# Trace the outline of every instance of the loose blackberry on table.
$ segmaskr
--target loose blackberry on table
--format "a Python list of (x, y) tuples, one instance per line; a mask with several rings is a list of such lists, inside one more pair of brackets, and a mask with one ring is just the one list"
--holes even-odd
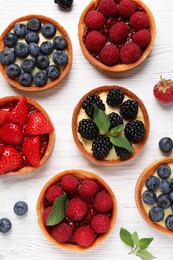
[(74, 0), (54, 0), (55, 4), (57, 4), (61, 7), (65, 9), (71, 8), (73, 1)]

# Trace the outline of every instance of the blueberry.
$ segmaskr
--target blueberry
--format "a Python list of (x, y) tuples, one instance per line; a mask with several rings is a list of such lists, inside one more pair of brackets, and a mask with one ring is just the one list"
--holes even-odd
[(22, 216), (27, 213), (28, 209), (28, 206), (26, 202), (22, 201), (17, 201), (19, 202), (16, 202), (13, 208), (15, 214), (19, 216)]
[(48, 55), (53, 51), (54, 47), (53, 43), (49, 41), (46, 41), (42, 42), (40, 46), (40, 50), (43, 54)]
[(165, 220), (166, 227), (171, 230), (173, 230), (173, 215), (168, 215)]
[(21, 58), (25, 58), (27, 57), (29, 53), (29, 49), (28, 45), (22, 42), (18, 42), (15, 46), (14, 48), (14, 52), (17, 57)]
[(21, 65), (21, 69), (25, 72), (31, 72), (35, 67), (35, 60), (27, 58), (23, 60), (22, 59)]
[(166, 153), (170, 153), (172, 151), (173, 147), (173, 142), (171, 138), (167, 137), (164, 137), (160, 139), (159, 143), (159, 147), (162, 152)]
[(40, 52), (40, 48), (39, 47), (36, 43), (32, 42), (31, 44), (30, 42), (28, 46), (29, 50), (29, 54), (34, 57), (37, 57), (38, 56)]
[(66, 39), (62, 36), (58, 36), (53, 39), (54, 48), (57, 50), (63, 50), (67, 47), (67, 43)]
[(142, 196), (143, 201), (147, 204), (151, 205), (155, 203), (157, 199), (157, 198), (154, 192), (152, 191), (148, 191), (148, 190), (144, 192)]
[(47, 67), (48, 67), (50, 62), (48, 57), (45, 55), (39, 55), (36, 59), (36, 66), (40, 69), (47, 69)]
[(66, 53), (67, 52), (61, 51), (56, 51), (53, 55), (53, 60), (56, 65), (61, 66), (66, 65), (68, 61), (68, 57)]
[(173, 200), (173, 191), (171, 191), (169, 195), (171, 200), (172, 202)]
[(165, 179), (169, 177), (171, 173), (171, 167), (170, 169), (169, 165), (165, 164), (160, 165), (157, 169), (157, 173), (160, 178)]
[(0, 218), (0, 232), (5, 233), (6, 233), (10, 230), (12, 225), (10, 220), (6, 218), (2, 218), (1, 220)]
[(32, 31), (31, 31), (27, 33), (25, 37), (25, 40), (27, 44), (32, 43), (30, 42), (38, 43), (39, 41), (39, 36), (36, 32)]
[(170, 180), (170, 184), (173, 190), (173, 178), (171, 179)]
[(171, 200), (168, 194), (160, 194), (157, 199), (157, 204), (160, 208), (165, 209), (170, 207), (171, 205)]
[(46, 85), (48, 79), (46, 73), (44, 72), (37, 72), (34, 76), (33, 80), (34, 84), (35, 85), (39, 87), (41, 87), (45, 85)]
[(19, 65), (14, 63), (9, 65), (8, 64), (7, 71), (7, 75), (11, 78), (18, 78), (21, 73), (21, 69)]
[(6, 46), (11, 48), (14, 47), (15, 44), (17, 43), (18, 39), (17, 35), (15, 33), (11, 32), (10, 32), (6, 34), (4, 38), (4, 43)]
[(159, 188), (160, 182), (160, 181), (158, 177), (154, 176), (149, 176), (146, 181), (145, 184), (148, 189), (148, 190), (153, 191), (157, 190), (158, 186)]
[(53, 80), (57, 79), (60, 75), (60, 71), (58, 67), (54, 65), (51, 65), (47, 68), (46, 73), (48, 77), (49, 78)]
[(41, 29), (41, 23), (39, 19), (37, 18), (33, 18), (29, 20), (27, 24), (27, 26), (28, 30), (37, 32), (38, 31)]
[(27, 87), (32, 85), (33, 77), (31, 73), (24, 73), (26, 72), (22, 73), (19, 77), (19, 81), (22, 86)]
[(44, 24), (41, 31), (44, 37), (49, 38), (53, 37), (54, 36), (56, 32), (56, 28), (54, 24), (50, 23), (45, 23), (47, 24)]
[(15, 59), (15, 55), (13, 51), (10, 49), (7, 48), (3, 50), (0, 54), (0, 59), (1, 63), (5, 65), (9, 65), (13, 63), (14, 63)]
[(27, 28), (24, 24), (20, 23), (16, 23), (18, 24), (15, 24), (14, 29), (14, 33), (19, 37), (23, 37), (24, 38), (27, 33)]
[(162, 180), (160, 183), (159, 188), (162, 193), (167, 194), (171, 192), (172, 188), (170, 182), (166, 180)]
[(149, 212), (149, 216), (152, 221), (154, 222), (158, 222), (162, 220), (163, 220), (164, 216), (164, 210), (161, 208), (157, 206), (155, 206), (151, 208)]

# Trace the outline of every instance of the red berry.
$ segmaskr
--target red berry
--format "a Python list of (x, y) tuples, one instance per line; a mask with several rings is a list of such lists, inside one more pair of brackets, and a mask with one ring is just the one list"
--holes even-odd
[(40, 153), (41, 143), (40, 136), (35, 136), (25, 139), (25, 140), (22, 146), (22, 149), (23, 153), (28, 161), (32, 166), (37, 167), (40, 165)]
[(99, 6), (98, 5), (98, 10), (105, 16), (113, 16), (117, 14), (118, 10), (117, 6), (114, 0), (101, 0)]
[(0, 110), (0, 125), (1, 125), (5, 123), (9, 123), (10, 122), (11, 112), (2, 110)]
[(93, 30), (99, 30), (103, 28), (104, 24), (104, 18), (103, 14), (98, 11), (94, 10), (92, 10), (88, 12), (85, 18), (85, 22), (88, 27)]
[(150, 25), (148, 15), (145, 13), (141, 11), (138, 11), (136, 12), (131, 16), (130, 21), (131, 24), (135, 30), (145, 29), (149, 28)]
[(92, 219), (91, 224), (91, 228), (97, 233), (105, 233), (109, 230), (110, 226), (110, 221), (109, 217), (105, 214), (97, 214), (99, 215), (95, 215)]
[(94, 205), (97, 210), (101, 212), (106, 212), (111, 209), (113, 205), (113, 201), (111, 195), (110, 195), (107, 193), (103, 191), (99, 192), (98, 192), (95, 197), (94, 201)]
[(119, 10), (118, 8), (120, 16), (126, 18), (130, 18), (135, 12), (136, 8), (133, 2), (129, 0), (122, 0), (119, 5)]
[(111, 41), (114, 43), (119, 43), (126, 40), (128, 36), (129, 32), (129, 28), (125, 23), (120, 21), (120, 22), (115, 23), (111, 28), (109, 32), (109, 36)]
[(134, 34), (133, 38), (133, 42), (134, 42), (140, 46), (140, 47), (144, 47), (148, 45), (150, 43), (151, 39), (151, 34), (148, 30), (144, 29), (142, 29), (138, 31)]
[(63, 190), (67, 192), (73, 192), (77, 191), (78, 187), (79, 187), (79, 183), (78, 179), (74, 176), (70, 175), (66, 175), (62, 178), (61, 185)]
[(110, 44), (106, 45), (102, 48), (102, 49), (100, 53), (100, 61), (104, 64), (108, 66), (112, 66), (116, 64), (119, 58), (119, 50), (116, 45)]
[(0, 138), (7, 144), (17, 146), (22, 144), (24, 139), (24, 135), (20, 125), (11, 123), (9, 123), (2, 125), (2, 127), (0, 129)]
[(4, 144), (2, 143), (0, 143), (0, 158), (4, 150)]
[(71, 226), (68, 224), (64, 222), (63, 222), (59, 224), (55, 226), (54, 226), (51, 232), (52, 235), (58, 242), (63, 243), (68, 242), (68, 240), (69, 240), (71, 236), (73, 231)]
[(162, 75), (161, 78), (159, 82), (154, 86), (153, 93), (157, 100), (163, 103), (169, 103), (173, 102), (173, 81), (171, 79), (165, 80), (167, 79), (162, 78)]
[(43, 212), (43, 221), (45, 225), (47, 220), (47, 219), (50, 214), (51, 210), (52, 210), (52, 206), (48, 206), (50, 207), (45, 208)]
[(92, 197), (95, 195), (98, 189), (98, 186), (96, 182), (92, 180), (88, 179), (84, 179), (81, 184), (80, 188), (79, 189), (79, 194), (83, 197), (87, 198)]
[(140, 58), (141, 54), (141, 50), (139, 46), (135, 43), (131, 42), (129, 42), (123, 46), (120, 51), (120, 57), (122, 61), (122, 63), (128, 64), (132, 63), (136, 61)]
[(16, 106), (14, 108), (11, 113), (11, 122), (19, 124), (23, 126), (27, 123), (28, 119), (28, 106), (26, 97), (22, 97), (18, 102)]
[(63, 193), (62, 188), (59, 186), (55, 184), (55, 185), (52, 186), (48, 188), (48, 190), (46, 192), (45, 197), (49, 203), (53, 204), (53, 203), (57, 197), (60, 197)]
[(88, 33), (86, 37), (86, 47), (89, 51), (96, 52), (96, 53), (100, 51), (106, 43), (107, 38), (100, 32), (96, 31), (92, 31)]
[(77, 228), (74, 234), (74, 241), (79, 245), (83, 247), (89, 247), (94, 241), (96, 237), (96, 236), (93, 230), (88, 226), (79, 226), (81, 227)]
[(66, 207), (65, 214), (67, 217), (74, 221), (79, 221), (83, 219), (87, 213), (87, 205), (84, 201), (79, 198), (74, 198), (70, 200), (68, 206)]

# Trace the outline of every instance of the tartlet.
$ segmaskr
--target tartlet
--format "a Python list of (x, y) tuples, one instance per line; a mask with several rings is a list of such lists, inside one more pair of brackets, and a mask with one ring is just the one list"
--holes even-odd
[[(121, 61), (120, 56), (118, 59), (116, 63), (117, 64), (108, 65), (105, 63), (101, 62), (100, 58), (98, 53), (93, 53), (87, 49), (86, 44), (86, 35), (88, 30), (88, 32), (93, 31), (87, 27), (86, 24), (85, 19), (88, 12), (94, 10), (98, 10), (99, 5), (102, 0), (95, 0), (97, 1), (92, 0), (88, 5), (83, 11), (80, 17), (78, 25), (78, 32), (79, 42), (83, 53), (86, 58), (93, 65), (97, 68), (104, 71), (109, 72), (122, 72), (127, 71), (134, 68), (142, 63), (146, 58), (149, 54), (153, 46), (155, 40), (156, 32), (156, 26), (154, 18), (152, 13), (145, 3), (144, 3), (140, 0), (131, 0), (131, 1), (136, 7), (136, 11), (141, 10), (147, 14), (149, 19), (149, 30), (151, 34), (151, 38), (149, 44), (144, 47), (146, 48), (141, 48), (141, 54), (139, 58), (132, 62), (127, 64), (126, 63)], [(129, 21), (130, 17), (126, 18), (119, 17), (117, 21), (123, 21), (127, 24), (129, 24)], [(132, 42), (132, 37), (134, 33), (133, 29), (129, 34), (130, 40), (127, 37), (127, 42)], [(119, 49), (120, 50), (123, 45), (127, 43), (123, 41), (119, 43), (117, 43), (117, 45)], [(109, 19), (113, 19), (116, 18), (116, 14), (115, 16), (109, 17), (104, 17), (105, 20), (106, 18), (106, 23), (109, 23)], [(105, 45), (112, 43), (109, 38), (107, 41)], [(118, 10), (118, 5), (120, 1), (117, 1), (117, 8)], [(97, 31), (102, 32), (102, 28)], [(116, 46), (116, 43), (112, 44)], [(129, 27), (131, 28), (131, 23)], [(105, 35), (107, 36), (107, 31)]]
[[(44, 234), (48, 239), (51, 242), (57, 246), (63, 249), (73, 251), (81, 251), (90, 249), (95, 247), (103, 241), (108, 235), (111, 231), (114, 225), (116, 220), (117, 208), (116, 200), (115, 196), (113, 192), (106, 182), (100, 177), (97, 175), (87, 171), (83, 170), (75, 169), (71, 169), (73, 170), (66, 170), (56, 175), (45, 184), (41, 191), (37, 201), (37, 208), (38, 222), (41, 229)], [(90, 246), (84, 247), (74, 243), (72, 234), (72, 240), (73, 242), (69, 243), (69, 242), (62, 243), (58, 242), (51, 234), (48, 226), (47, 228), (43, 220), (43, 214), (45, 207), (45, 194), (49, 187), (56, 184), (61, 185), (61, 181), (64, 176), (71, 176), (77, 178), (80, 182), (78, 189), (80, 188), (81, 182), (81, 181), (86, 180), (92, 180), (96, 182), (101, 188), (105, 192), (109, 194), (111, 198), (112, 202), (112, 206), (110, 215), (110, 225), (108, 230), (106, 233), (98, 234), (95, 239)], [(74, 195), (69, 195), (72, 193), (68, 193), (68, 195), (72, 198), (78, 196), (78, 191), (79, 190), (77, 190)], [(72, 225), (75, 225), (74, 222), (78, 224), (81, 221), (75, 222), (76, 221), (72, 221), (69, 223), (73, 226), (74, 230), (76, 228)], [(84, 216), (84, 222), (87, 227), (89, 225), (88, 224)], [(90, 201), (90, 198), (87, 198), (86, 201)], [(66, 220), (68, 224), (69, 219), (67, 218)], [(91, 202), (87, 202), (88, 204)], [(109, 214), (107, 213), (105, 212), (105, 214)], [(83, 196), (82, 199), (84, 199)]]
[[(27, 24), (27, 23), (30, 19), (34, 19), (37, 18), (41, 23), (41, 29), (39, 29), (38, 34), (41, 36), (37, 44), (40, 48), (41, 43), (44, 41), (49, 41), (53, 42), (53, 38), (57, 36), (63, 36), (66, 41), (66, 48), (65, 46), (63, 50), (67, 55), (67, 63), (64, 65), (56, 65), (59, 69), (59, 74), (61, 74), (57, 77), (52, 79), (48, 77), (48, 81), (41, 86), (36, 86), (33, 82), (29, 85), (25, 86), (20, 83), (18, 79), (19, 78), (12, 78), (7, 75), (6, 67), (8, 67), (0, 62), (0, 70), (5, 79), (14, 87), (21, 90), (30, 91), (34, 91), (36, 92), (45, 90), (50, 89), (56, 86), (62, 82), (69, 72), (71, 68), (72, 62), (72, 46), (71, 41), (68, 34), (64, 28), (56, 21), (49, 17), (48, 17), (41, 15), (35, 14), (31, 14), (29, 15), (23, 16), (18, 18), (11, 22), (8, 26), (2, 33), (0, 37), (0, 52), (2, 52), (6, 47), (4, 42), (4, 38), (9, 32), (13, 32), (15, 24), (21, 24), (19, 23)], [(56, 29), (55, 35), (51, 37), (47, 37), (43, 36), (41, 31), (43, 26), (43, 25), (47, 24), (51, 24), (50, 23), (54, 25)], [(58, 50), (54, 47), (53, 51), (47, 56), (51, 58), (49, 66), (50, 65), (55, 65), (55, 64), (52, 59), (52, 54)], [(25, 38), (20, 36), (18, 36), (18, 38), (17, 42), (22, 42), (26, 43)], [(42, 69), (38, 68), (35, 67), (31, 73), (33, 72), (35, 73), (39, 71), (46, 71), (46, 69)], [(33, 60), (38, 57), (37, 56), (33, 56), (29, 53), (27, 57), (25, 58), (32, 58)], [(19, 65), (21, 64), (22, 58), (17, 58), (19, 61)], [(12, 47), (8, 49), (15, 49)], [(30, 39), (29, 42), (31, 43)]]

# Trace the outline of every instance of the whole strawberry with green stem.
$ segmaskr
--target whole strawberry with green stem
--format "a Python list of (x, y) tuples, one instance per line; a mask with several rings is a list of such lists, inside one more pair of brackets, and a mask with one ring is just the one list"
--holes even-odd
[(161, 76), (160, 77), (160, 81), (154, 86), (153, 93), (156, 98), (159, 102), (165, 103), (169, 103), (173, 102), (173, 81), (170, 79), (167, 80), (165, 79)]

